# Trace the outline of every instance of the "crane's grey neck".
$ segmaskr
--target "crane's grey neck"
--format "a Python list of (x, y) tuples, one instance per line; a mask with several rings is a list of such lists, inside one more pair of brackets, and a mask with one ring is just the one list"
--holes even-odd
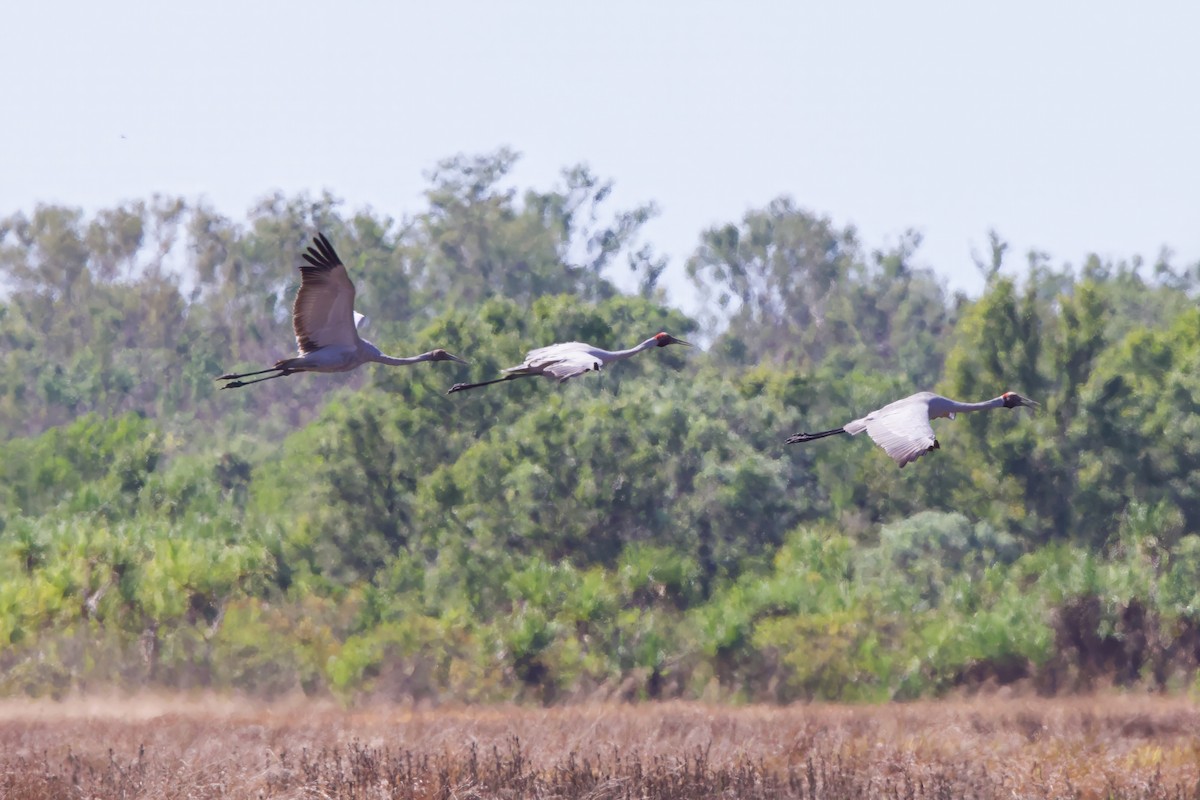
[(962, 402), (945, 398), (941, 398), (947, 404), (945, 410), (956, 413), (961, 412), (969, 412), (1004, 407), (1005, 403), (1004, 398), (1001, 396), (986, 401), (971, 403)]
[(432, 351), (411, 357), (395, 357), (380, 353), (371, 360), (375, 362), (388, 365), (403, 366), (428, 361), (432, 359)]
[(657, 340), (654, 336), (633, 347), (628, 349), (615, 351), (602, 351), (606, 360), (619, 360), (627, 358), (657, 345)]
[(372, 343), (365, 340), (361, 340), (361, 348), (366, 351), (367, 359), (372, 362), (396, 366), (405, 366), (430, 360), (432, 353), (424, 353), (420, 355), (411, 357), (396, 357), (384, 354)]

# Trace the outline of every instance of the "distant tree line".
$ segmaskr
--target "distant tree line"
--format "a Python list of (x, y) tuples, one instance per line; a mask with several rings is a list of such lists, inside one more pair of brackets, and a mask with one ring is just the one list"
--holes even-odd
[[(981, 297), (954, 296), (920, 260), (918, 233), (879, 250), (785, 197), (703, 232), (686, 270), (705, 302), (694, 318), (670, 306), (661, 279), (666, 263), (641, 232), (656, 208), (613, 209), (610, 184), (576, 165), (546, 192), (510, 186), (514, 152), (447, 159), (432, 172), (423, 211), (398, 220), (367, 210), (347, 214), (334, 196), (269, 196), (236, 222), (201, 204), (160, 196), (93, 214), (46, 204), (0, 221), (0, 692), (53, 693), (102, 685), (194, 686), (460, 700), (650, 697), (884, 699), (1020, 681), (1047, 693), (1094, 687), (1100, 681), (1183, 689), (1195, 681), (1200, 654), (1200, 265), (1098, 259), (1054, 267), (1038, 253), (1016, 266), (994, 234)], [(471, 359), (470, 367), (366, 369), (347, 375), (301, 375), (225, 393), (213, 377), (237, 366), (267, 364), (291, 352), (290, 303), (297, 287), (299, 254), (318, 229), (332, 239), (355, 280), (372, 339), (388, 352), (417, 353), (438, 345)], [(863, 439), (785, 446), (788, 433), (835, 426), (921, 388), (976, 401), (1013, 389), (1042, 403), (1041, 413), (971, 415), (935, 424), (943, 448), (903, 471)], [(669, 347), (562, 386), (532, 380), (447, 398), (451, 382), (489, 378), (539, 344), (578, 339), (617, 349), (662, 330), (710, 343), (702, 352)], [(637, 275), (636, 292), (617, 290), (617, 269)]]

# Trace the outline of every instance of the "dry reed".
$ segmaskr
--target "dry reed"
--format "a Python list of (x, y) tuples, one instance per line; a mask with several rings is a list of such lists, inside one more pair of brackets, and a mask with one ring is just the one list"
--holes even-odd
[(1052, 700), (983, 698), (877, 706), (718, 707), (684, 703), (580, 706), (539, 709), (508, 707), (413, 709), (395, 705), (345, 710), (331, 704), (296, 701), (270, 704), (225, 698), (80, 698), (64, 702), (0, 700), (0, 797), (24, 800), (91, 798), (645, 798), (668, 800), (707, 798), (1200, 798), (1200, 707), (1186, 699), (1120, 695)]

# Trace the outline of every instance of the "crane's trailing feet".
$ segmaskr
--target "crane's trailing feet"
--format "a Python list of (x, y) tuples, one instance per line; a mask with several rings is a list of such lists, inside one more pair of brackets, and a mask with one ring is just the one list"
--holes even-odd
[(1007, 392), (993, 399), (977, 403), (964, 403), (929, 392), (921, 392), (885, 406), (840, 428), (814, 433), (797, 433), (785, 440), (787, 444), (801, 443), (845, 433), (853, 436), (865, 431), (901, 468), (940, 446), (929, 422), (940, 417), (954, 419), (956, 414), (997, 408), (1038, 407), (1039, 404), (1014, 392)]
[(846, 433), (845, 427), (816, 433), (802, 433), (794, 434), (785, 441), (790, 444), (805, 442), (823, 438), (830, 436)]

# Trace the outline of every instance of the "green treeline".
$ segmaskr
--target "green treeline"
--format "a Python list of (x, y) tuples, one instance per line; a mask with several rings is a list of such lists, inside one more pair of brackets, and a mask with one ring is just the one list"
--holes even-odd
[[(431, 174), (424, 211), (398, 220), (367, 210), (347, 215), (334, 197), (268, 197), (239, 222), (180, 199), (156, 197), (87, 216), (77, 209), (43, 205), (0, 222), (0, 693), (54, 693), (100, 686), (213, 687), (437, 700), (551, 702), (583, 697), (880, 700), (1022, 680), (1047, 693), (1108, 684), (1190, 688), (1200, 658), (1200, 267), (1089, 260), (1073, 269), (1032, 253), (1022, 269), (1005, 264), (1005, 244), (993, 237), (982, 297), (952, 296), (919, 259), (915, 233), (879, 250), (783, 197), (704, 233), (686, 267), (705, 303), (695, 319), (667, 305), (659, 281), (666, 262), (641, 235), (655, 208), (613, 209), (610, 184), (575, 166), (550, 191), (514, 190), (507, 179), (514, 153), (448, 159)], [(302, 375), (224, 392), (213, 377), (234, 368), (261, 368), (294, 351), (289, 314), (301, 251), (318, 229), (331, 237), (355, 281), (370, 340), (397, 356), (444, 347), (472, 363), (364, 368), (346, 375)], [(788, 434), (833, 427), (922, 388), (979, 401), (1012, 389), (1043, 403), (1040, 413), (992, 411), (934, 423), (943, 448), (902, 471), (864, 436), (784, 446)], [(661, 348), (562, 386), (535, 379), (447, 397), (451, 383), (494, 377), (532, 347), (570, 339), (625, 348), (661, 330), (707, 343), (705, 349)], [(630, 269), (638, 290), (622, 293), (612, 279)]]

